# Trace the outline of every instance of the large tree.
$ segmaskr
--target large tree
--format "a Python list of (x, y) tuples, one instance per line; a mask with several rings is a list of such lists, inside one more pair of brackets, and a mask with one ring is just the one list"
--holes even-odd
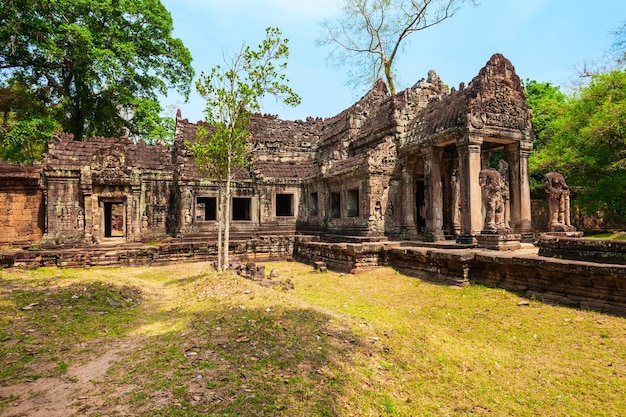
[(159, 94), (165, 95), (171, 87), (188, 96), (193, 75), (190, 53), (180, 40), (172, 37), (173, 23), (169, 13), (159, 0), (3, 0), (0, 9), (0, 77), (1, 87), (21, 86), (32, 89), (64, 131), (72, 133), (78, 141), (93, 135), (120, 136), (126, 133), (136, 137), (151, 137), (159, 134), (160, 114)]
[[(549, 143), (554, 136), (557, 129), (557, 125), (556, 120), (562, 117), (567, 108), (567, 95), (562, 92), (559, 87), (548, 82), (538, 82), (534, 80), (525, 80), (524, 85), (527, 104), (533, 109), (533, 122), (534, 140), (533, 145), (534, 153), (540, 153), (545, 145)], [(530, 170), (530, 179), (531, 193), (534, 198), (542, 198), (545, 196), (544, 191), (544, 177), (545, 172), (540, 169)]]
[[(590, 213), (598, 210), (616, 212), (626, 215), (626, 70), (617, 70), (606, 73), (593, 75), (589, 84), (581, 88), (566, 100), (565, 108), (549, 121), (550, 135), (545, 137), (546, 141), (530, 158), (530, 171), (536, 174), (556, 170), (568, 177), (568, 184), (577, 191), (579, 204)], [(534, 118), (540, 113), (539, 109), (533, 109)]]
[(323, 21), (324, 37), (318, 40), (319, 44), (335, 45), (335, 49), (330, 53), (330, 58), (341, 65), (348, 65), (354, 69), (350, 73), (350, 82), (356, 85), (372, 85), (376, 79), (383, 77), (391, 93), (396, 94), (395, 74), (393, 65), (406, 38), (413, 33), (432, 27), (453, 16), (459, 9), (462, 4), (467, 2), (475, 4), (474, 0), (343, 0), (342, 12), (336, 19)]
[(218, 184), (218, 269), (228, 268), (228, 256), (230, 223), (231, 183), (233, 176), (241, 169), (246, 168), (249, 162), (250, 149), (249, 145), (250, 135), (249, 127), (252, 115), (261, 110), (261, 101), (267, 94), (293, 107), (300, 103), (300, 97), (292, 91), (284, 73), (289, 55), (288, 40), (281, 37), (280, 30), (270, 27), (266, 29), (266, 37), (256, 49), (244, 45), (236, 55), (225, 59), (225, 68), (219, 65), (213, 68), (209, 74), (202, 73), (196, 84), (197, 91), (206, 99), (205, 118), (209, 128), (199, 128), (196, 141), (190, 145), (199, 171)]

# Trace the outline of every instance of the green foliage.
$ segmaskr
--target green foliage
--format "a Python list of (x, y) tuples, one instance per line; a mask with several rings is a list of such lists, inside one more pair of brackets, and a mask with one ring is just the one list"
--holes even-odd
[(193, 72), (190, 53), (180, 40), (172, 37), (173, 24), (170, 14), (158, 0), (64, 0), (52, 1), (10, 0), (4, 2), (0, 11), (0, 69), (12, 85), (33, 86), (40, 98), (40, 102), (51, 109), (51, 114), (64, 131), (73, 133), (77, 141), (93, 135), (120, 136), (127, 132), (134, 137), (152, 137), (160, 132), (158, 94), (166, 94), (169, 88), (174, 88), (186, 96), (189, 92)]
[(17, 122), (12, 125), (8, 132), (4, 132), (0, 133), (0, 158), (17, 163), (26, 163), (32, 165), (34, 161), (41, 161), (44, 154), (47, 150), (47, 145), (57, 124), (50, 118), (40, 118), (36, 117)]
[(31, 164), (35, 161), (41, 160), (53, 132), (58, 126), (52, 118), (50, 110), (46, 107), (41, 98), (41, 94), (35, 89), (9, 83), (6, 87), (0, 87), (0, 158), (17, 163), (26, 163)]
[(566, 101), (563, 112), (554, 116), (546, 124), (551, 134), (540, 149), (530, 157), (530, 171), (535, 174), (556, 170), (565, 175), (571, 188), (577, 191), (579, 203), (586, 211), (593, 212), (599, 210), (626, 213), (626, 71), (619, 70), (593, 76), (589, 85), (581, 88), (576, 94)]
[(341, 14), (333, 20), (326, 20), (321, 24), (326, 35), (318, 40), (318, 45), (331, 45), (335, 48), (328, 57), (337, 64), (351, 66), (354, 70), (349, 73), (350, 83), (359, 86), (365, 85), (371, 87), (376, 79), (384, 77), (391, 94), (396, 94), (395, 77), (393, 66), (396, 56), (400, 53), (406, 38), (411, 34), (438, 24), (454, 15), (466, 0), (402, 0), (393, 2), (389, 0), (343, 0)]
[(219, 181), (225, 181), (233, 168), (245, 166), (248, 159), (248, 147), (250, 116), (261, 109), (261, 101), (264, 96), (271, 95), (289, 105), (295, 106), (300, 103), (300, 99), (288, 86), (284, 72), (289, 54), (287, 39), (280, 39), (281, 33), (277, 28), (266, 28), (266, 37), (256, 50), (245, 45), (224, 67), (219, 65), (213, 68), (209, 74), (202, 73), (196, 84), (197, 91), (206, 99), (205, 119), (210, 128), (199, 128), (198, 141), (192, 145), (196, 162), (203, 173)]
[(567, 96), (560, 91), (560, 87), (555, 86), (548, 82), (542, 83), (532, 80), (525, 80), (524, 85), (527, 104), (533, 109), (533, 117), (534, 141), (533, 146), (535, 150), (542, 148), (554, 135), (554, 128), (551, 124), (551, 122), (561, 116), (564, 112), (566, 108), (566, 102)]
[(208, 128), (199, 127), (196, 143), (189, 144), (199, 171), (220, 184), (219, 216), (220, 230), (224, 230), (224, 264), (227, 264), (228, 244), (228, 225), (230, 194), (230, 180), (236, 171), (246, 166), (249, 160), (249, 126), (252, 114), (261, 110), (261, 101), (265, 96), (270, 95), (288, 105), (295, 106), (300, 103), (300, 97), (292, 91), (284, 73), (289, 55), (288, 39), (282, 39), (280, 29), (269, 27), (266, 31), (266, 37), (256, 50), (244, 45), (237, 54), (225, 63), (225, 68), (219, 65), (213, 68), (209, 74), (202, 73), (196, 84), (197, 91), (206, 99), (205, 118)]
[[(533, 120), (534, 139), (533, 146), (535, 153), (540, 152), (543, 147), (549, 142), (555, 133), (554, 121), (564, 114), (566, 110), (566, 104), (567, 96), (560, 91), (560, 87), (555, 86), (548, 82), (539, 82), (527, 79), (523, 84), (525, 89), (526, 101), (533, 111)], [(531, 169), (529, 173), (530, 181), (531, 194), (533, 198), (540, 199), (545, 198), (543, 178), (545, 172), (540, 169)], [(531, 157), (531, 167), (534, 160)]]

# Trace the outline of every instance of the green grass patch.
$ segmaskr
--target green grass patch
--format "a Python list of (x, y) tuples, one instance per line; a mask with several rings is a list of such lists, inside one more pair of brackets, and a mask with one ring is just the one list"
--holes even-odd
[[(185, 264), (157, 267), (76, 270), (0, 271), (0, 387), (35, 383), (55, 378), (92, 391), (72, 405), (77, 410), (90, 410), (84, 415), (191, 416), (364, 416), (514, 415), (519, 416), (626, 416), (626, 398), (622, 391), (626, 373), (626, 319), (593, 312), (548, 305), (536, 300), (520, 307), (520, 297), (506, 291), (478, 286), (455, 289), (422, 281), (385, 268), (358, 275), (316, 274), (311, 267), (292, 262), (266, 264), (266, 270), (277, 269), (281, 279), (291, 279), (296, 289), (288, 292), (265, 287), (230, 274), (213, 273), (208, 264)], [(103, 357), (111, 360), (92, 385), (86, 385), (77, 369), (86, 369)], [(20, 397), (0, 394), (0, 412)]]
[(595, 239), (608, 240), (626, 240), (626, 232), (618, 232), (616, 233), (609, 233), (597, 234), (585, 236), (587, 238)]

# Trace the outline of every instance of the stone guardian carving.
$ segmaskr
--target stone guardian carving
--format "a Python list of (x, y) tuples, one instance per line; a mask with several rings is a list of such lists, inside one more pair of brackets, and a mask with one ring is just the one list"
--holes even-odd
[(479, 177), (479, 183), (482, 188), (482, 194), (485, 211), (485, 215), (483, 229), (483, 233), (510, 233), (510, 228), (506, 220), (505, 194), (506, 195), (505, 185), (499, 172), (491, 168), (480, 170)]
[(572, 232), (577, 229), (570, 224), (570, 191), (562, 174), (555, 172), (548, 172), (544, 178), (544, 188), (548, 197), (549, 218), (548, 225), (549, 232)]

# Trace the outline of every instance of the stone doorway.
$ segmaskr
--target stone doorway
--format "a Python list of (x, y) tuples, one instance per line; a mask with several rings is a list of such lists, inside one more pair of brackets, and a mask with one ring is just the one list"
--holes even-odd
[(123, 202), (119, 201), (114, 202), (104, 202), (103, 206), (104, 210), (104, 238), (125, 238), (125, 206)]
[(415, 192), (416, 214), (416, 226), (419, 234), (423, 236), (426, 225), (426, 210), (425, 189), (425, 185), (423, 179), (416, 181), (415, 186)]

